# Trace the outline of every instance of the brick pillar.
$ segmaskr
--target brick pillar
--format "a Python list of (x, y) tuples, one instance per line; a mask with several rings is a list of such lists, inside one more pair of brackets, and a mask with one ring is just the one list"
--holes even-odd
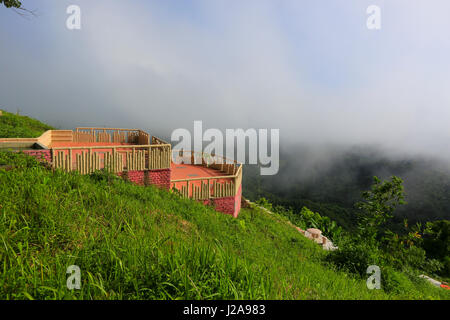
[(158, 169), (156, 170), (149, 170), (148, 173), (148, 180), (149, 184), (151, 184), (161, 188), (169, 190), (170, 189), (171, 173), (171, 169)]

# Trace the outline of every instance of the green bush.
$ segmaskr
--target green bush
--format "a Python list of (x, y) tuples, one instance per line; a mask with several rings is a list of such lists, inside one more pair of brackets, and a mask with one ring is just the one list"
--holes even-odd
[(365, 277), (368, 266), (373, 265), (380, 265), (382, 260), (380, 252), (378, 248), (358, 239), (352, 238), (346, 238), (341, 241), (341, 245), (338, 250), (333, 251), (328, 254), (325, 261), (331, 262), (339, 269)]
[(11, 166), (15, 168), (29, 168), (41, 166), (41, 164), (33, 157), (24, 156), (23, 152), (14, 152), (11, 151), (7, 152), (0, 152), (0, 166)]
[(427, 257), (438, 260), (443, 264), (439, 274), (442, 276), (449, 278), (450, 276), (450, 220), (438, 220), (440, 221), (427, 222), (426, 229), (424, 235), (423, 248), (425, 249)]
[(415, 289), (413, 284), (407, 275), (404, 273), (397, 271), (391, 267), (388, 266), (381, 268), (381, 285), (383, 290), (390, 293), (400, 294), (404, 294), (406, 296)]
[(286, 217), (294, 224), (299, 227), (303, 229), (312, 228), (316, 228), (321, 230), (323, 235), (334, 241), (338, 240), (343, 233), (342, 227), (338, 226), (336, 222), (331, 220), (329, 217), (323, 216), (316, 212), (314, 212), (306, 207), (303, 207), (300, 212), (296, 213), (291, 209), (286, 209), (281, 206), (277, 206), (273, 208), (271, 203), (264, 198), (262, 198), (256, 202), (267, 209), (271, 208), (275, 212)]
[[(412, 231), (405, 234), (399, 235), (388, 230), (385, 234), (380, 243), (380, 246), (384, 253), (384, 259), (387, 264), (399, 270), (411, 269), (421, 271), (430, 274), (438, 273), (443, 267), (443, 263), (439, 260), (428, 257), (426, 251), (422, 248), (423, 242), (420, 233), (420, 226), (415, 226)], [(407, 222), (405, 220), (405, 226), (407, 226)]]
[(304, 206), (299, 214), (306, 225), (306, 227), (311, 227), (319, 229), (323, 232), (322, 233), (333, 241), (337, 240), (341, 236), (342, 232), (342, 228), (336, 224), (336, 222), (331, 220), (329, 217), (323, 216), (316, 212), (314, 212), (305, 207)]
[(427, 259), (425, 251), (419, 247), (413, 246), (404, 250), (403, 255), (403, 265), (413, 267), (411, 268), (418, 270), (422, 270), (431, 273), (435, 273), (442, 269), (442, 264), (438, 260), (432, 259)]
[(268, 210), (272, 210), (273, 209), (272, 205), (266, 198), (262, 197), (263, 198), (259, 198), (256, 202), (256, 204)]

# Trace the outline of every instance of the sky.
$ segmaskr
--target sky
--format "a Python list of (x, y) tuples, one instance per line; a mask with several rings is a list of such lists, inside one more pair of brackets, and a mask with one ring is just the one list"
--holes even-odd
[[(36, 16), (23, 17), (0, 5), (0, 108), (34, 117), (63, 129), (79, 126), (105, 126), (143, 129), (158, 136), (167, 137), (177, 128), (193, 129), (194, 120), (202, 120), (204, 128), (255, 128), (280, 129), (280, 138), (285, 147), (306, 144), (315, 146), (373, 144), (397, 151), (435, 155), (450, 159), (450, 35), (450, 2), (446, 0), (329, 0), (325, 1), (281, 0), (205, 0), (201, 1), (175, 0), (144, 1), (90, 0), (22, 0), (24, 7), (35, 11)], [(81, 10), (81, 30), (66, 29), (67, 6), (77, 4)], [(369, 30), (365, 24), (369, 16), (366, 11), (371, 4), (381, 8), (381, 30)]]

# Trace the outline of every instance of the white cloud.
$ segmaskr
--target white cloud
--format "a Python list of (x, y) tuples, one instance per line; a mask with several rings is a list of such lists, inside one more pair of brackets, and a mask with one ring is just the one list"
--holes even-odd
[[(450, 117), (449, 63), (450, 45), (447, 34), (450, 24), (446, 16), (450, 5), (447, 1), (380, 1), (383, 22), (381, 31), (370, 31), (365, 27), (366, 7), (375, 1), (336, 1), (326, 3), (299, 1), (195, 1), (172, 8), (166, 2), (80, 1), (83, 17), (83, 30), (78, 34), (57, 28), (57, 21), (64, 21), (64, 13), (45, 5), (46, 13), (31, 26), (21, 26), (24, 37), (11, 37), (0, 31), (0, 41), (9, 47), (0, 51), (6, 76), (0, 77), (0, 95), (7, 104), (13, 103), (28, 111), (39, 106), (40, 118), (69, 116), (61, 123), (75, 126), (86, 120), (89, 124), (142, 127), (152, 133), (168, 135), (177, 127), (191, 128), (194, 120), (203, 120), (208, 127), (257, 127), (280, 128), (281, 140), (317, 144), (335, 143), (339, 144), (376, 143), (416, 152), (423, 151), (442, 154), (450, 137), (450, 130), (447, 121)], [(28, 40), (27, 32), (40, 37), (42, 41), (34, 44), (36, 50), (22, 51)], [(23, 24), (9, 16), (5, 23), (0, 18), (0, 30), (5, 28), (5, 24)], [(6, 66), (4, 61), (9, 61), (16, 67)], [(21, 83), (19, 88), (10, 83)]]

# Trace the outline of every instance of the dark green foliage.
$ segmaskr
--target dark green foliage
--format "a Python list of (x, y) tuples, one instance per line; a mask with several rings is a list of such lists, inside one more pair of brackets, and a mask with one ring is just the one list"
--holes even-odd
[(397, 271), (391, 267), (383, 267), (381, 270), (381, 281), (382, 289), (387, 292), (399, 294), (403, 293), (404, 294), (408, 294), (414, 291), (414, 285), (412, 279), (406, 274), (402, 272)]
[(316, 212), (314, 212), (305, 207), (303, 207), (298, 216), (303, 220), (304, 228), (316, 228), (321, 230), (323, 234), (332, 240), (337, 240), (341, 236), (342, 232), (342, 228), (336, 224), (336, 222), (331, 220), (329, 217), (323, 216)]
[[(427, 259), (425, 250), (422, 248), (421, 225), (417, 224), (410, 229), (406, 220), (404, 222), (405, 231), (400, 235), (388, 230), (383, 233), (383, 238), (367, 237), (368, 232), (364, 231), (364, 226), (360, 225), (362, 232), (356, 233), (339, 231), (334, 233), (334, 243), (339, 245), (339, 249), (328, 253), (324, 260), (334, 266), (339, 270), (354, 274), (363, 279), (367, 279), (367, 268), (371, 265), (376, 265), (382, 268), (382, 281), (384, 290), (391, 293), (409, 295), (417, 286), (426, 288), (428, 284), (419, 279), (418, 275), (422, 273), (433, 275), (442, 268), (442, 263), (435, 259)], [(387, 183), (375, 178), (375, 183), (370, 192), (366, 192), (364, 196), (370, 205), (366, 207), (368, 211), (361, 223), (368, 220), (372, 222), (372, 230), (376, 234), (380, 225), (391, 217), (396, 205), (402, 197), (401, 181), (392, 178), (393, 184)], [(260, 198), (257, 203), (286, 217), (296, 225), (303, 228), (314, 227), (324, 230), (328, 230), (328, 234), (333, 234), (329, 229), (330, 219), (313, 212), (305, 207), (298, 214), (279, 206), (274, 207), (266, 198)], [(371, 216), (371, 210), (376, 207), (375, 217)], [(381, 209), (385, 210), (391, 214), (382, 214)], [(443, 226), (434, 228), (439, 230)], [(365, 207), (364, 203), (361, 207)]]
[(0, 0), (0, 4), (2, 3), (8, 8), (14, 7), (15, 8), (20, 8), (22, 4), (21, 3), (20, 1), (16, 0)]
[(395, 208), (403, 202), (403, 193), (402, 180), (393, 176), (390, 181), (381, 182), (376, 176), (371, 190), (363, 193), (364, 202), (359, 202), (358, 206), (364, 214), (360, 220), (358, 234), (346, 234), (339, 243), (340, 249), (329, 254), (327, 260), (339, 268), (363, 276), (367, 267), (373, 264), (384, 267), (391, 275), (385, 275), (389, 290), (396, 291), (392, 288), (403, 287), (397, 283), (402, 282), (405, 277), (400, 272), (405, 272), (416, 276), (422, 272), (433, 275), (443, 269), (443, 263), (448, 252), (448, 235), (441, 230), (446, 230), (447, 223), (428, 224), (428, 248), (434, 243), (438, 244), (435, 253), (440, 252), (441, 255), (435, 254), (434, 257), (439, 257), (441, 261), (433, 258), (431, 251), (428, 258), (422, 237), (423, 232), (420, 222), (409, 229), (407, 220), (404, 221), (404, 232), (398, 234), (388, 230), (381, 230), (380, 226), (392, 218)]
[(423, 232), (421, 224), (417, 224), (410, 228), (409, 227), (406, 218), (404, 222), (405, 231), (400, 234), (397, 234), (391, 231), (385, 231), (384, 235), (380, 241), (380, 245), (384, 252), (384, 258), (386, 263), (400, 270), (407, 269), (419, 270), (429, 274), (436, 274), (442, 267), (442, 263), (435, 259), (427, 258), (426, 253), (423, 247), (423, 243), (422, 236)]
[(374, 176), (385, 179), (393, 175), (400, 177), (404, 180), (405, 196), (406, 204), (398, 207), (393, 218), (388, 223), (387, 228), (400, 233), (403, 229), (403, 219), (407, 218), (411, 223), (450, 219), (450, 171), (447, 162), (419, 157), (399, 159), (392, 158), (381, 150), (372, 147), (360, 148), (330, 152), (321, 157), (317, 157), (317, 163), (310, 160), (315, 155), (300, 147), (298, 149), (280, 150), (280, 169), (278, 174), (274, 176), (260, 176), (258, 166), (247, 165), (244, 171), (244, 182), (243, 191), (246, 198), (254, 201), (263, 196), (275, 205), (280, 205), (286, 208), (292, 208), (294, 212), (299, 212), (304, 205), (315, 212), (319, 212), (323, 216), (327, 216), (349, 231), (355, 228), (358, 211), (354, 206), (355, 202), (361, 201), (361, 190), (369, 190)]
[(309, 228), (316, 228), (321, 230), (323, 235), (333, 241), (338, 241), (338, 240), (343, 232), (343, 230), (337, 223), (326, 216), (323, 216), (316, 212), (311, 211), (307, 207), (303, 207), (300, 212), (295, 213), (292, 209), (286, 209), (281, 206), (277, 206), (273, 209), (272, 206), (265, 198), (262, 198), (257, 201), (257, 204), (261, 205), (281, 215), (286, 217), (295, 225), (305, 230)]
[(18, 115), (3, 111), (3, 113), (0, 117), (0, 138), (33, 138), (38, 137), (47, 130), (55, 129), (52, 127), (44, 124), (37, 120), (24, 116)]
[(394, 211), (398, 205), (404, 204), (403, 183), (402, 179), (395, 176), (391, 177), (391, 181), (381, 181), (376, 175), (374, 178), (374, 183), (371, 188), (371, 190), (363, 192), (362, 196), (364, 200), (357, 203), (356, 206), (362, 212), (359, 223), (359, 230), (362, 236), (368, 241), (373, 241), (380, 230), (380, 226), (393, 218)]
[(11, 152), (0, 152), (0, 168), (3, 166), (7, 166), (10, 168), (30, 168), (37, 167), (41, 166), (39, 162), (33, 157), (28, 157), (26, 155), (25, 157), (23, 153)]
[(427, 257), (437, 259), (442, 262), (443, 265), (440, 274), (447, 278), (450, 278), (450, 220), (440, 220), (442, 221), (428, 222), (424, 233), (423, 243), (423, 247), (426, 251)]
[(330, 252), (326, 259), (327, 261), (332, 263), (338, 267), (338, 269), (344, 270), (367, 278), (366, 273), (368, 266), (373, 265), (381, 265), (381, 254), (378, 248), (372, 244), (361, 239), (348, 237), (340, 241), (338, 250)]

